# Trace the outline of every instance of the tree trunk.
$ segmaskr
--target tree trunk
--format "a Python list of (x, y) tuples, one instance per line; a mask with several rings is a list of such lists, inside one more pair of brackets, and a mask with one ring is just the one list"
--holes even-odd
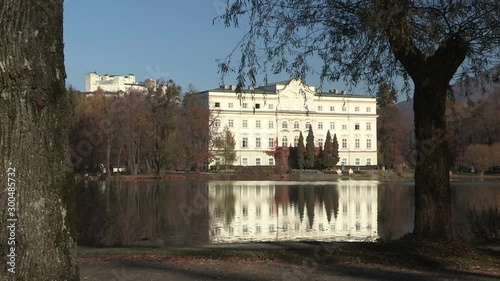
[[(0, 234), (1, 263), (0, 280), (79, 280), (76, 253), (75, 195), (73, 171), (71, 167), (68, 136), (71, 115), (73, 108), (71, 95), (65, 91), (65, 76), (63, 46), (63, 0), (0, 0), (2, 10), (0, 30), (0, 134), (0, 209), (2, 230)], [(15, 263), (6, 265), (6, 256), (15, 251)], [(15, 199), (15, 209), (7, 209), (7, 197)], [(15, 183), (15, 192), (8, 191), (7, 182)], [(6, 270), (13, 267), (14, 274)], [(6, 225), (12, 226), (7, 232)]]
[(419, 237), (432, 240), (448, 240), (452, 238), (451, 219), (451, 195), (449, 179), (449, 151), (446, 136), (445, 108), (448, 85), (448, 81), (438, 80), (440, 76), (435, 74), (435, 78), (424, 78), (415, 82), (414, 106), (415, 120), (415, 133), (417, 153), (415, 175), (415, 223), (414, 234)]

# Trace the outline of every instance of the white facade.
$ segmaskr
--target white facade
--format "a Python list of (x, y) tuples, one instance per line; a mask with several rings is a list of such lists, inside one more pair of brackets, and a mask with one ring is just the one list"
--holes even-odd
[[(336, 188), (338, 193), (338, 210), (337, 215), (327, 213), (325, 205), (315, 201), (313, 215), (307, 214), (308, 208), (304, 208), (304, 217), (300, 218), (298, 205), (290, 202), (276, 202), (276, 182), (235, 181), (230, 183), (233, 187), (232, 192), (235, 199), (234, 206), (234, 220), (228, 221), (216, 208), (221, 207), (214, 204), (209, 203), (210, 225), (209, 242), (218, 243), (253, 241), (311, 240), (318, 241), (373, 241), (379, 238), (377, 213), (378, 205), (377, 181), (337, 181), (333, 187), (332, 183), (318, 182), (313, 183), (299, 182), (303, 185), (330, 185), (329, 188)], [(208, 184), (210, 203), (222, 198), (219, 192), (224, 189), (228, 182), (218, 181), (212, 181)], [(293, 182), (279, 182), (279, 186), (298, 184)], [(313, 221), (309, 222), (309, 217), (314, 217)]]
[(335, 92), (322, 93), (314, 87), (306, 85), (300, 80), (296, 79), (257, 88), (251, 91), (247, 91), (239, 98), (233, 87), (221, 88), (198, 93), (199, 102), (209, 106), (216, 121), (217, 130), (221, 132), (226, 125), (234, 134), (236, 142), (237, 159), (234, 165), (248, 166), (265, 165), (274, 165), (276, 160), (268, 153), (274, 149), (276, 139), (279, 146), (297, 146), (299, 135), (301, 131), (305, 142), (308, 132), (308, 125), (312, 126), (316, 147), (323, 147), (328, 130), (332, 138), (336, 134), (339, 145), (339, 161), (337, 165), (354, 166), (370, 166), (377, 165), (376, 99), (372, 97)]
[(94, 72), (86, 74), (86, 85), (85, 92), (93, 92), (100, 88), (106, 92), (117, 92), (121, 91), (126, 92), (130, 90), (143, 90), (146, 88), (144, 86), (137, 83), (133, 74), (125, 75), (100, 75)]

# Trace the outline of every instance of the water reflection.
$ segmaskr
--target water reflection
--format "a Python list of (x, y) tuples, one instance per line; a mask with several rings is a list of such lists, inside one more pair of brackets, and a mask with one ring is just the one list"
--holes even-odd
[[(382, 183), (375, 181), (295, 182), (247, 181), (130, 181), (126, 182), (83, 182), (78, 187), (77, 213), (78, 219), (79, 243), (85, 245), (115, 246), (122, 245), (146, 245), (159, 246), (169, 244), (191, 244), (254, 241), (312, 240), (319, 241), (372, 241), (377, 238), (392, 239), (397, 238), (413, 230), (413, 183)], [(480, 183), (452, 183), (452, 222), (458, 237), (469, 239), (486, 227), (491, 229), (488, 216), (484, 218), (482, 210), (495, 209), (497, 217), (500, 191), (495, 184)], [(492, 229), (498, 232), (499, 222)], [(470, 228), (475, 222), (477, 230)], [(471, 223), (471, 217), (478, 221)]]
[[(225, 202), (229, 204), (209, 204), (210, 222), (210, 242), (216, 242), (305, 240), (326, 241), (340, 241), (373, 240), (378, 238), (377, 227), (377, 182), (373, 181), (340, 182), (335, 184), (328, 183), (286, 182), (238, 181), (230, 183), (213, 181), (208, 183), (210, 202)], [(226, 212), (221, 212), (222, 209), (231, 211), (231, 216)]]
[(77, 207), (79, 243), (83, 245), (102, 245), (107, 246), (130, 245), (139, 245), (190, 244), (204, 243), (208, 242), (208, 204), (199, 203), (200, 199), (207, 198), (207, 187), (203, 184), (184, 182), (169, 182), (132, 181), (128, 182), (108, 182), (106, 186), (103, 182), (85, 182), (78, 188)]

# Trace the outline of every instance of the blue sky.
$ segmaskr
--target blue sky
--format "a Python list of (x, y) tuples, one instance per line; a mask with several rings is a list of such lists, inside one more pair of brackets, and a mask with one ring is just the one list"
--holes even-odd
[[(99, 74), (136, 74), (136, 81), (142, 81), (146, 78), (155, 78), (172, 79), (187, 90), (189, 84), (193, 84), (197, 90), (216, 88), (221, 81), (216, 59), (223, 58), (231, 52), (244, 34), (245, 28), (225, 28), (221, 22), (212, 25), (212, 20), (223, 11), (224, 0), (141, 0), (65, 0), (64, 23), (65, 58), (67, 76), (67, 85), (72, 85), (81, 91), (85, 90), (85, 73), (95, 71)], [(345, 89), (345, 83), (324, 83), (323, 89)], [(269, 75), (269, 82), (279, 81), (289, 79), (288, 74)], [(319, 78), (309, 74), (306, 83), (319, 87)], [(235, 75), (229, 75), (223, 80), (227, 84), (235, 84)], [(355, 93), (363, 93), (363, 88), (357, 87)], [(262, 81), (263, 77), (259, 77), (258, 83)]]

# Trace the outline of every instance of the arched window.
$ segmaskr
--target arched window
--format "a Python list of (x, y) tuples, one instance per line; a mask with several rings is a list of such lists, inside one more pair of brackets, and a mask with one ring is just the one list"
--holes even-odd
[(311, 125), (309, 121), (307, 121), (306, 124), (306, 129), (310, 129), (309, 128)]
[(288, 143), (287, 136), (283, 136), (282, 139), (282, 147), (287, 147), (288, 145)]
[(299, 129), (299, 123), (300, 122), (296, 121), (294, 123), (294, 129)]
[(282, 129), (288, 129), (288, 125), (287, 121), (283, 121), (282, 124)]
[(294, 147), (298, 147), (299, 140), (299, 136), (295, 136), (294, 139)]

